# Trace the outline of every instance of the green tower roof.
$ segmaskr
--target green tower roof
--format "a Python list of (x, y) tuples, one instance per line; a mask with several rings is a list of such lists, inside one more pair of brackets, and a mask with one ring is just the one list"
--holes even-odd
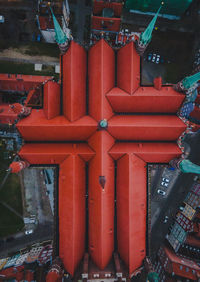
[(66, 42), (67, 41), (67, 37), (65, 33), (64, 33), (57, 20), (56, 17), (55, 17), (51, 7), (50, 8), (52, 15), (54, 24), (55, 34), (55, 39), (58, 44), (62, 44)]
[(199, 72), (191, 76), (189, 76), (187, 77), (182, 80), (182, 85), (183, 83), (184, 88), (188, 89), (192, 87), (194, 84), (200, 80), (200, 72)]
[(200, 166), (197, 165), (192, 163), (190, 160), (183, 160), (182, 162), (181, 160), (179, 167), (180, 165), (180, 170), (184, 173), (191, 173), (200, 174)]
[(158, 11), (157, 12), (149, 24), (146, 29), (142, 34), (141, 32), (140, 39), (139, 38), (140, 42), (144, 45), (147, 45), (151, 40), (152, 34), (157, 18), (162, 6), (158, 9)]
[(159, 282), (159, 275), (155, 272), (150, 272), (147, 277), (147, 280), (145, 281), (154, 282)]

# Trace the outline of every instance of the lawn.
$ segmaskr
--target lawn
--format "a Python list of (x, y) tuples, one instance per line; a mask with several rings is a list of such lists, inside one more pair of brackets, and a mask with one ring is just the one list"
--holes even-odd
[(53, 76), (57, 77), (59, 75), (55, 74), (55, 70), (54, 66), (47, 66), (43, 65), (43, 70), (41, 71), (35, 71), (34, 68), (34, 64), (24, 63), (16, 63), (8, 61), (4, 61), (0, 60), (0, 71), (1, 73), (18, 74), (42, 75)]
[[(0, 191), (0, 200), (5, 203), (9, 205), (20, 214), (23, 215), (22, 201), (20, 183), (18, 175), (14, 174), (10, 174), (2, 189)], [(24, 225), (23, 220), (16, 215), (0, 203), (0, 237), (4, 237), (13, 234), (22, 229)], [(0, 184), (4, 178), (6, 173), (6, 169), (8, 168), (10, 163), (12, 159), (4, 159), (4, 152), (6, 152), (6, 147), (4, 142), (1, 142), (0, 151)], [(11, 155), (13, 159), (13, 153), (15, 152), (9, 151), (9, 156), (10, 155)]]
[(33, 56), (47, 56), (60, 58), (59, 57), (60, 52), (58, 47), (57, 44), (53, 44), (41, 42), (36, 42), (18, 43), (14, 42), (5, 40), (0, 40), (0, 51), (2, 51), (9, 48), (17, 49), (17, 51), (23, 54), (25, 54)]

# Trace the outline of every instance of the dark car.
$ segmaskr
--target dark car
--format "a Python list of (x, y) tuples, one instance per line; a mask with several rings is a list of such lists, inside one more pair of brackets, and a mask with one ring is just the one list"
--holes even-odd
[(148, 54), (146, 59), (148, 60), (146, 61), (152, 62), (157, 64), (162, 63), (164, 63), (164, 59), (161, 55), (153, 53), (154, 54), (150, 53)]

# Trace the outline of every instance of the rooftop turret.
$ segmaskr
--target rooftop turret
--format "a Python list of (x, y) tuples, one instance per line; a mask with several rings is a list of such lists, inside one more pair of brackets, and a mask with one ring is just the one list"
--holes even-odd
[(55, 16), (51, 7), (50, 8), (52, 15), (54, 24), (55, 34), (55, 40), (59, 46), (59, 48), (61, 52), (61, 54), (64, 54), (66, 51), (68, 47), (69, 40), (66, 35), (62, 29)]
[(150, 42), (152, 37), (152, 33), (157, 19), (159, 13), (162, 7), (161, 5), (160, 7), (155, 15), (147, 27), (144, 32), (142, 32), (139, 39), (140, 43), (144, 45), (148, 45)]
[(55, 34), (55, 39), (58, 44), (62, 44), (66, 42), (67, 41), (67, 37), (65, 33), (63, 31), (56, 18), (51, 7), (50, 8), (52, 15), (54, 24)]
[[(136, 41), (135, 44), (136, 49), (139, 55), (142, 56), (147, 47), (150, 42), (152, 37), (152, 33), (158, 16), (160, 11), (162, 7), (161, 5), (160, 7), (155, 15), (147, 27), (144, 32), (142, 32), (139, 38), (140, 39)], [(163, 2), (162, 3), (163, 5)]]
[(193, 75), (185, 77), (182, 81), (183, 87), (186, 89), (190, 89), (188, 88), (194, 87), (192, 86), (200, 80), (200, 72), (199, 72), (197, 73), (196, 73)]

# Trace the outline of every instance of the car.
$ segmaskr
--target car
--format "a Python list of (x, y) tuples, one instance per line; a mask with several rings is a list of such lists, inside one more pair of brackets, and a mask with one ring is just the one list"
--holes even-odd
[(169, 183), (165, 182), (161, 182), (161, 185), (165, 187), (168, 187)]
[(167, 223), (169, 218), (170, 217), (166, 216), (165, 217), (163, 221), (163, 223)]
[(153, 54), (151, 62), (152, 61), (154, 64), (156, 61), (156, 54)]
[(170, 166), (166, 169), (173, 171), (175, 170), (175, 168)]
[(156, 55), (156, 58), (155, 63), (158, 64), (159, 64), (160, 60), (160, 55)]
[(5, 21), (5, 19), (3, 15), (0, 15), (0, 23), (4, 23)]
[(168, 187), (169, 183), (170, 180), (167, 178), (162, 177), (161, 184), (162, 186), (167, 187)]
[(147, 55), (147, 61), (151, 61), (152, 59), (152, 54), (151, 53)]
[(152, 62), (157, 64), (162, 63), (164, 63), (164, 60), (162, 56), (158, 54), (153, 53), (155, 54), (149, 53), (146, 58), (148, 60), (146, 61)]
[(166, 195), (166, 192), (162, 190), (159, 189), (158, 188), (157, 193), (163, 196)]
[(167, 178), (162, 178), (162, 181), (167, 182), (169, 183), (169, 179)]
[(156, 64), (163, 63), (164, 63), (164, 60), (162, 56), (158, 54), (156, 56), (156, 62), (155, 60)]
[(33, 233), (33, 229), (29, 229), (31, 230), (26, 230), (25, 233), (25, 235), (28, 235)]

